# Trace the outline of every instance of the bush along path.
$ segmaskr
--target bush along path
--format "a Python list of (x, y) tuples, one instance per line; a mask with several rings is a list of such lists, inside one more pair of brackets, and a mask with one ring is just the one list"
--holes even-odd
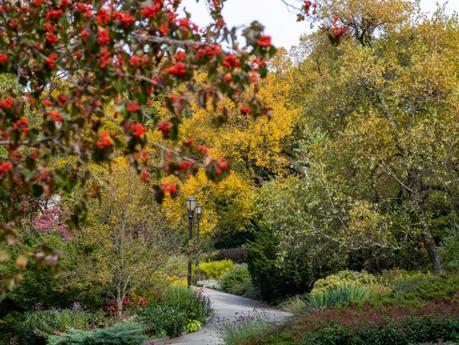
[(168, 344), (185, 345), (218, 345), (223, 344), (223, 331), (225, 327), (230, 327), (234, 324), (239, 324), (243, 322), (249, 322), (254, 319), (277, 323), (282, 322), (289, 318), (291, 314), (274, 309), (268, 307), (261, 302), (211, 289), (202, 288), (203, 293), (209, 298), (212, 312), (209, 322), (198, 332), (184, 335), (178, 338), (160, 341), (161, 342), (151, 342), (150, 345), (164, 345)]

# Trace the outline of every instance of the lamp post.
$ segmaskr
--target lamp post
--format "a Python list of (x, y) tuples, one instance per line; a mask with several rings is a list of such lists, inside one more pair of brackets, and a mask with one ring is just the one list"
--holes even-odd
[(196, 209), (196, 216), (197, 220), (196, 227), (196, 236), (197, 242), (198, 254), (196, 260), (196, 266), (200, 265), (199, 264), (200, 244), (200, 223), (202, 216), (202, 207), (201, 205), (197, 205), (195, 211)]
[[(196, 205), (196, 199), (192, 197), (188, 197), (187, 200), (187, 205), (189, 224), (189, 230), (188, 237), (189, 243), (192, 239), (193, 231), (193, 220), (194, 212)], [(189, 289), (191, 286), (192, 264), (192, 260), (190, 255), (188, 255), (188, 266), (187, 285)]]

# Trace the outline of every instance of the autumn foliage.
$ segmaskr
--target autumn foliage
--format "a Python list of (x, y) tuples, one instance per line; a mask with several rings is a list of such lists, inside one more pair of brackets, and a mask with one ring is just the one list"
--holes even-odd
[[(204, 167), (210, 179), (219, 180), (227, 174), (230, 165), (222, 158), (209, 156), (207, 151), (186, 140), (180, 141), (178, 129), (184, 118), (192, 115), (192, 96), (200, 94), (200, 107), (212, 105), (216, 114), (226, 111), (220, 103), (224, 97), (236, 102), (267, 72), (264, 61), (275, 53), (270, 37), (263, 34), (263, 26), (254, 23), (244, 31), (246, 45), (240, 48), (235, 43), (235, 34), (226, 28), (221, 12), (221, 1), (211, 1), (211, 13), (215, 21), (207, 28), (199, 28), (191, 19), (189, 14), (180, 10), (181, 1), (108, 1), (36, 0), (19, 2), (7, 1), (0, 4), (0, 73), (12, 74), (18, 85), (1, 93), (0, 100), (0, 145), (7, 150), (5, 158), (0, 161), (1, 251), (4, 243), (14, 244), (18, 239), (14, 229), (18, 221), (33, 205), (33, 200), (43, 196), (49, 198), (60, 190), (71, 191), (76, 185), (84, 184), (90, 173), (87, 162), (109, 162), (115, 155), (125, 155), (140, 174), (143, 181), (150, 184), (160, 202), (167, 193), (175, 197), (177, 186), (161, 180), (170, 174), (183, 177)], [(248, 100), (252, 116), (268, 114), (269, 110), (253, 93)], [(76, 163), (61, 169), (52, 164), (56, 156), (73, 156)], [(167, 108), (169, 118), (160, 120), (151, 110), (152, 103)], [(104, 126), (108, 108), (114, 109), (114, 123), (109, 129)], [(72, 220), (76, 222), (85, 207), (83, 202), (73, 212)], [(161, 132), (164, 140), (161, 144), (151, 139), (156, 131)], [(205, 75), (205, 82), (196, 83), (196, 72)], [(220, 82), (229, 72), (233, 76), (230, 83)]]

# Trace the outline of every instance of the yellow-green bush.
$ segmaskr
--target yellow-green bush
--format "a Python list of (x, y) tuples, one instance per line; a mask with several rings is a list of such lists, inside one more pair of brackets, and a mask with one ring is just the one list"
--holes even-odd
[(323, 292), (327, 290), (334, 289), (344, 286), (353, 285), (366, 288), (369, 292), (379, 294), (388, 292), (392, 289), (387, 284), (381, 281), (375, 276), (365, 271), (358, 272), (356, 271), (345, 270), (318, 280), (314, 284), (313, 289), (311, 293), (318, 292)]
[(230, 260), (222, 260), (220, 261), (213, 261), (202, 263), (200, 263), (196, 271), (199, 273), (203, 274), (206, 278), (211, 279), (218, 279), (222, 278), (224, 274), (232, 270), (235, 264)]

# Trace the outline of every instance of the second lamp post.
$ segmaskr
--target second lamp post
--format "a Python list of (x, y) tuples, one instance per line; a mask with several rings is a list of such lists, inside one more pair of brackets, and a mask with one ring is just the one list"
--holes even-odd
[(198, 252), (197, 253), (196, 262), (196, 266), (200, 265), (199, 264), (200, 246), (200, 223), (202, 215), (202, 207), (201, 205), (197, 205), (196, 208), (196, 216), (197, 220), (196, 225), (196, 239)]
[[(188, 221), (189, 219), (188, 230), (188, 243), (191, 243), (193, 235), (193, 225), (194, 213), (196, 209), (197, 227), (197, 244), (199, 247), (200, 235), (199, 228), (200, 222), (202, 215), (202, 205), (196, 205), (196, 200), (194, 197), (190, 197), (187, 199)], [(191, 253), (188, 253), (188, 263), (187, 286), (191, 288), (192, 278), (192, 258)], [(199, 265), (199, 256), (196, 260), (196, 265)]]
[[(188, 239), (189, 243), (191, 242), (193, 233), (193, 224), (194, 212), (196, 205), (196, 199), (190, 196), (187, 200), (188, 217), (189, 223), (188, 230)], [(188, 256), (188, 264), (187, 285), (189, 289), (191, 287), (192, 273), (192, 264), (191, 253), (189, 253)]]

